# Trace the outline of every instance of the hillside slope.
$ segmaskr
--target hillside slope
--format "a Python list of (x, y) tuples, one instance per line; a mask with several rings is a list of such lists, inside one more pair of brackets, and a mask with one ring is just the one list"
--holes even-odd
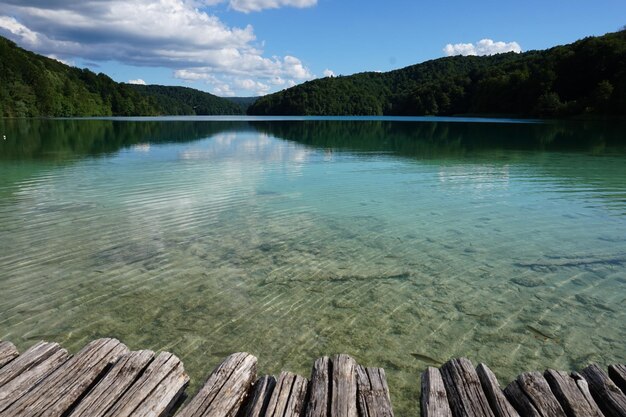
[(89, 70), (72, 67), (55, 60), (24, 50), (8, 39), (0, 37), (0, 117), (71, 116), (119, 116), (197, 114), (243, 114), (241, 107), (225, 99), (203, 92), (183, 87), (139, 86), (115, 82), (105, 74), (96, 74)]
[(136, 85), (126, 84), (127, 86), (144, 95), (155, 99), (161, 109), (163, 114), (176, 115), (230, 115), (245, 114), (244, 109), (239, 105), (229, 100), (204, 92), (194, 89), (186, 87), (151, 85)]
[(489, 56), (459, 56), (437, 59), (386, 73), (366, 73), (314, 80), (277, 93), (262, 97), (249, 107), (248, 114), (255, 115), (439, 115), (482, 114), (551, 117), (587, 114), (626, 116), (626, 30), (598, 37), (589, 37), (571, 44), (540, 51), (531, 51), (519, 54), (512, 53)]

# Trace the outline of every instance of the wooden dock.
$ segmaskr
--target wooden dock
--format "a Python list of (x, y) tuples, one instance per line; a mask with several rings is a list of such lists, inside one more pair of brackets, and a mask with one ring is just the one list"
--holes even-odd
[(524, 372), (502, 390), (493, 372), (484, 363), (475, 368), (467, 358), (451, 359), (440, 368), (429, 367), (421, 376), (421, 417), (626, 417), (626, 365), (610, 365), (607, 372), (596, 365), (591, 365), (580, 371), (570, 373), (548, 369), (543, 374), (539, 372)]
[(164, 417), (168, 416), (193, 417), (394, 417), (384, 369), (363, 367), (347, 354), (320, 358), (313, 364), (311, 379), (283, 371), (277, 378), (268, 375), (257, 378), (257, 358), (247, 353), (235, 353), (226, 358), (210, 375), (195, 397), (186, 402), (184, 393), (189, 381), (181, 361), (173, 353), (163, 352), (158, 355), (149, 350), (131, 351), (117, 339), (97, 339), (72, 356), (57, 343), (40, 342), (20, 354), (11, 342), (0, 342), (0, 417)]
[[(257, 358), (247, 353), (236, 353), (229, 356), (211, 373), (195, 397), (186, 401), (185, 392), (189, 379), (180, 360), (173, 353), (164, 352), (157, 354), (149, 350), (131, 351), (117, 339), (99, 339), (90, 343), (75, 355), (71, 355), (57, 343), (41, 342), (20, 354), (11, 342), (0, 342), (0, 417), (167, 417), (394, 417), (384, 370), (380, 368), (365, 368), (348, 355), (320, 358), (314, 362), (310, 379), (288, 372), (282, 372), (277, 378), (268, 375), (257, 377)], [(606, 371), (594, 364), (580, 371), (569, 373), (549, 369), (543, 373), (526, 372), (502, 389), (492, 371), (483, 363), (475, 368), (467, 358), (451, 359), (440, 368), (428, 367), (421, 377), (421, 417), (626, 417), (626, 365), (611, 365)]]

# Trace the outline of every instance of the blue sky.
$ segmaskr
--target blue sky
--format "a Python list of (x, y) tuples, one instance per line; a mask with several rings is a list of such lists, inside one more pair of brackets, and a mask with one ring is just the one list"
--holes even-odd
[(545, 48), (574, 41), (585, 36), (615, 31), (626, 25), (626, 0), (569, 0), (529, 1), (523, 2), (390, 0), (386, 2), (360, 0), (0, 0), (0, 35), (8, 37), (23, 47), (96, 72), (104, 72), (117, 81), (170, 85), (184, 85), (221, 95), (258, 95), (280, 90), (313, 78), (366, 71), (386, 71), (453, 54), (488, 54), (506, 51), (522, 51)]

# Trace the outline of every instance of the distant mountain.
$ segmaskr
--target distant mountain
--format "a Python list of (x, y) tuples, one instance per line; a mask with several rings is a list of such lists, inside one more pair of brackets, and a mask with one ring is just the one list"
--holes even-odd
[(245, 109), (230, 100), (191, 88), (184, 87), (153, 85), (138, 85), (124, 84), (145, 96), (154, 98), (162, 110), (161, 114), (176, 115), (230, 115), (245, 114)]
[(125, 116), (148, 115), (244, 114), (242, 107), (229, 101), (211, 94), (183, 87), (139, 86), (116, 82), (103, 73), (96, 74), (87, 69), (79, 69), (25, 50), (6, 38), (0, 37), (0, 117), (69, 116)]
[(237, 104), (242, 108), (245, 113), (249, 107), (259, 99), (259, 96), (254, 96), (252, 97), (225, 97), (225, 100), (226, 99)]
[(252, 115), (475, 115), (506, 115), (544, 117), (561, 117), (587, 115), (607, 115), (626, 116), (626, 30), (597, 37), (588, 37), (571, 44), (540, 51), (531, 51), (519, 54), (511, 53), (488, 56), (456, 56), (433, 60), (386, 73), (369, 72), (346, 76), (318, 79), (258, 99), (247, 111)]

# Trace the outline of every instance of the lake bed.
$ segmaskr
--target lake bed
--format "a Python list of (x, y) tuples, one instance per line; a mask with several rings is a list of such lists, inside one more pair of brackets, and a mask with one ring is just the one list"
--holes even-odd
[(209, 370), (233, 351), (247, 351), (259, 357), (262, 372), (277, 373), (283, 368), (309, 376), (311, 359), (336, 353), (350, 353), (362, 364), (386, 368), (396, 415), (416, 414), (420, 371), (458, 355), (489, 364), (505, 383), (521, 371), (546, 368), (575, 369), (594, 361), (603, 364), (626, 361), (626, 172), (626, 143), (623, 126), (612, 123), (449, 120), (436, 118), (370, 119), (141, 118), (128, 120), (0, 120), (0, 134), (7, 136), (0, 149), (0, 338), (12, 341), (22, 349), (43, 338), (76, 349), (95, 337), (117, 337), (130, 347), (172, 351), (182, 359), (197, 388)]

